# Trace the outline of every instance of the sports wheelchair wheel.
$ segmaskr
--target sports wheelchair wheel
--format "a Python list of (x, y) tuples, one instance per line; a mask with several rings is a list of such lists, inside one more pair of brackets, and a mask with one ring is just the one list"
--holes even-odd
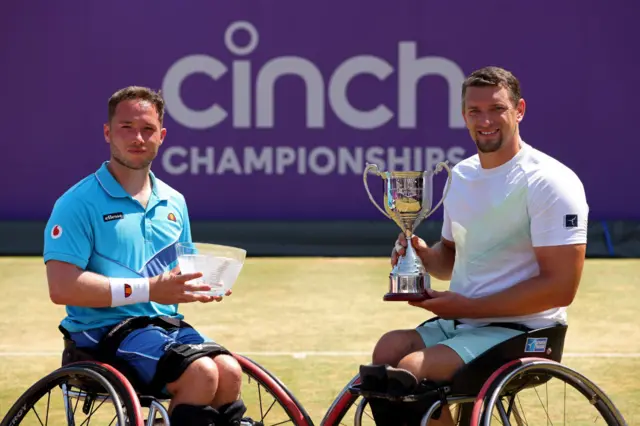
[[(118, 425), (123, 426), (170, 425), (165, 401), (155, 397), (138, 394), (127, 378), (112, 366), (94, 361), (84, 361), (65, 365), (36, 382), (24, 393), (8, 411), (0, 426), (35, 425)], [(313, 423), (304, 408), (282, 382), (258, 364), (246, 357), (234, 354), (241, 367), (244, 374), (241, 397), (247, 407), (246, 416), (265, 425), (281, 425), (312, 426)], [(148, 408), (147, 419), (143, 415), (143, 407)]]
[(626, 425), (624, 418), (607, 395), (594, 383), (579, 373), (555, 361), (537, 358), (523, 358), (506, 364), (497, 370), (485, 383), (476, 399), (471, 417), (471, 426), (505, 425), (566, 424), (606, 424), (610, 426)]
[[(11, 407), (0, 424), (0, 426), (12, 426), (37, 424), (41, 425), (60, 424), (60, 419), (66, 419), (66, 424), (71, 425), (96, 424), (109, 424), (139, 426), (143, 425), (140, 405), (135, 392), (125, 377), (111, 366), (94, 362), (81, 362), (67, 365), (54, 371), (33, 384)], [(80, 407), (79, 401), (83, 401)]]

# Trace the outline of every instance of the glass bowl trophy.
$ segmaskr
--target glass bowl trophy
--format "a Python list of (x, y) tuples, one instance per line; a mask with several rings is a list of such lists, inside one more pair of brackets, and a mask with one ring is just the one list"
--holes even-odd
[[(388, 301), (419, 301), (428, 298), (427, 290), (430, 286), (430, 277), (410, 241), (416, 228), (442, 204), (448, 192), (451, 182), (451, 170), (446, 162), (439, 162), (433, 171), (380, 172), (376, 164), (367, 163), (363, 175), (364, 185), (370, 200), (386, 217), (394, 221), (401, 229), (407, 240), (407, 248), (404, 255), (399, 257), (389, 276), (389, 292), (384, 295), (383, 300)], [(368, 187), (367, 179), (369, 172), (382, 177), (384, 192), (384, 209), (375, 201)], [(446, 168), (448, 175), (447, 183), (442, 197), (436, 206), (432, 208), (433, 198), (433, 176)]]

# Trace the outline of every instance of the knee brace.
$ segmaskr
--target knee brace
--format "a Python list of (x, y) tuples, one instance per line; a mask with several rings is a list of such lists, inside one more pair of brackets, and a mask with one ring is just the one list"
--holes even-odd
[(170, 416), (170, 422), (172, 426), (215, 426), (220, 425), (219, 419), (220, 415), (218, 411), (209, 406), (200, 406), (194, 405), (180, 404), (175, 406)]
[(168, 348), (163, 356), (159, 360), (153, 382), (157, 385), (161, 387), (178, 379), (191, 363), (200, 357), (209, 356), (213, 357), (223, 354), (231, 354), (228, 350), (216, 343), (212, 342), (207, 342), (199, 344), (177, 344)]

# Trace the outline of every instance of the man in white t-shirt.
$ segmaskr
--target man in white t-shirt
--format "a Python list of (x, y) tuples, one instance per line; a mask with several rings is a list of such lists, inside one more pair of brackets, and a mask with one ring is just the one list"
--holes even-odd
[[(381, 337), (373, 351), (372, 364), (384, 364), (407, 370), (421, 380), (448, 381), (463, 366), (490, 348), (522, 332), (517, 329), (483, 325), (490, 323), (510, 322), (534, 328), (567, 322), (565, 308), (572, 303), (580, 281), (586, 251), (588, 207), (582, 182), (571, 169), (525, 142), (520, 136), (519, 125), (525, 115), (525, 101), (521, 98), (519, 82), (510, 72), (498, 67), (487, 67), (471, 73), (462, 86), (463, 112), (466, 125), (477, 148), (477, 154), (453, 166), (451, 186), (443, 204), (444, 218), (441, 241), (430, 248), (417, 236), (412, 243), (430, 275), (442, 280), (450, 280), (450, 291), (430, 291), (431, 298), (421, 302), (408, 302), (413, 306), (429, 311), (441, 318), (413, 329), (391, 331)], [(401, 233), (392, 252), (392, 265), (404, 252), (407, 242)], [(438, 421), (431, 420), (430, 425), (453, 425), (449, 410), (444, 409)], [(376, 424), (385, 424), (384, 413), (377, 413)]]

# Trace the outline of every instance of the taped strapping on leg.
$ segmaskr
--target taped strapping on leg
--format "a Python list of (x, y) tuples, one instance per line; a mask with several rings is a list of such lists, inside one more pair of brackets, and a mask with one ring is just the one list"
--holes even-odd
[(225, 347), (213, 342), (206, 342), (199, 344), (174, 344), (168, 348), (160, 359), (157, 366), (156, 373), (152, 381), (155, 386), (164, 386), (165, 384), (173, 382), (178, 379), (191, 363), (200, 358), (206, 356), (214, 357), (220, 355), (232, 355)]

